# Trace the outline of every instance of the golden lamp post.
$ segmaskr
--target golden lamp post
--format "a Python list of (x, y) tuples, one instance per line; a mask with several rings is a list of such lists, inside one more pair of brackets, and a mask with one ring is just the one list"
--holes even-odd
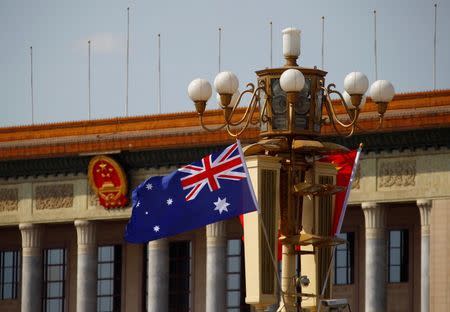
[[(224, 117), (222, 124), (213, 128), (207, 127), (203, 118), (207, 103), (212, 94), (212, 88), (208, 81), (200, 78), (192, 81), (188, 88), (188, 94), (194, 103), (199, 117), (201, 126), (208, 131), (226, 130), (231, 137), (239, 137), (248, 127), (259, 127), (260, 133), (258, 142), (244, 148), (245, 156), (260, 154), (278, 158), (281, 165), (279, 183), (279, 227), (283, 248), (280, 311), (302, 311), (302, 299), (310, 295), (301, 291), (309, 282), (302, 273), (301, 260), (297, 261), (297, 269), (292, 264), (295, 260), (296, 253), (303, 253), (295, 250), (294, 246), (311, 245), (315, 247), (327, 247), (341, 244), (342, 240), (324, 235), (316, 235), (305, 233), (302, 215), (305, 197), (310, 197), (330, 195), (343, 190), (332, 183), (317, 183), (307, 179), (308, 173), (314, 166), (314, 160), (317, 155), (346, 151), (345, 147), (321, 140), (321, 127), (326, 123), (331, 123), (338, 135), (349, 137), (357, 130), (366, 131), (357, 123), (366, 100), (365, 94), (369, 86), (368, 78), (361, 72), (350, 72), (344, 79), (344, 92), (337, 91), (334, 84), (325, 85), (326, 72), (316, 68), (306, 68), (298, 66), (297, 61), (300, 54), (300, 30), (293, 28), (283, 29), (283, 53), (286, 61), (283, 67), (265, 69), (256, 71), (257, 84), (248, 83), (242, 92), (238, 91), (239, 81), (235, 74), (229, 71), (221, 72), (215, 77), (214, 86), (218, 94), (218, 101)], [(379, 119), (378, 128), (382, 126), (383, 117), (388, 105), (394, 95), (394, 89), (391, 83), (385, 80), (378, 80), (373, 83), (370, 90), (371, 99), (377, 104)], [(236, 110), (245, 99), (250, 99), (243, 114)], [(343, 106), (345, 113), (345, 117), (336, 113), (335, 106)], [(323, 297), (317, 291), (315, 296), (318, 302)], [(337, 97), (337, 101), (330, 100), (333, 94)], [(323, 116), (324, 106), (327, 115)]]

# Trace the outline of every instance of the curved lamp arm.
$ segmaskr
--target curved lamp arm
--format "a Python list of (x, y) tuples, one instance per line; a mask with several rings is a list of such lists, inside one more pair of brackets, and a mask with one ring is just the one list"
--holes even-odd
[[(259, 91), (263, 89), (262, 87), (258, 87), (253, 93), (251, 101), (244, 115), (238, 122), (232, 123), (231, 120), (234, 111), (234, 109), (230, 115), (229, 121), (226, 123), (227, 131), (231, 137), (238, 137), (248, 128), (249, 124), (256, 125), (261, 121), (252, 122), (252, 118), (255, 112), (257, 107), (258, 100), (259, 94), (258, 96)], [(237, 132), (233, 131), (232, 127), (242, 125), (240, 124), (244, 123)], [(235, 107), (237, 107), (240, 99), (236, 102)]]
[(201, 114), (199, 115), (200, 123), (201, 127), (205, 130), (209, 132), (214, 132), (222, 129), (225, 128), (226, 124), (224, 124), (220, 126), (214, 128), (210, 128), (205, 125), (203, 121), (203, 114)]
[[(356, 124), (351, 125), (350, 132), (346, 133), (343, 133), (336, 124), (331, 111), (330, 112), (331, 108), (327, 105), (324, 107), (326, 107), (327, 113), (328, 113), (330, 122), (337, 134), (344, 137), (348, 137), (352, 136), (355, 130)], [(350, 128), (348, 127), (344, 128), (346, 129)]]
[[(331, 121), (336, 130), (337, 130), (334, 122), (338, 123), (341, 127), (346, 128), (352, 127), (358, 119), (359, 115), (359, 109), (355, 109), (355, 113), (350, 112), (341, 93), (336, 90), (332, 90), (335, 86), (334, 84), (330, 84), (327, 88), (321, 87), (324, 92), (326, 99), (325, 104)], [(330, 94), (336, 94), (339, 96), (341, 105), (343, 105), (351, 121), (349, 124), (346, 124), (340, 120), (334, 110), (331, 98), (330, 99)]]
[(369, 132), (378, 130), (382, 127), (383, 121), (383, 117), (380, 116), (378, 122), (378, 126), (376, 128), (372, 129), (369, 130), (362, 127), (361, 126), (359, 123), (357, 124), (356, 125), (357, 128), (364, 132)]
[[(234, 104), (228, 119), (227, 122), (228, 123), (232, 126), (236, 126), (240, 124), (246, 120), (250, 112), (254, 111), (253, 107), (253, 103), (256, 93), (256, 91), (260, 88), (255, 89), (253, 83), (248, 83), (246, 87), (248, 88), (242, 92), (239, 96), (237, 100)], [(250, 100), (250, 103), (241, 119), (236, 122), (232, 122), (232, 117), (235, 113), (236, 110), (240, 104), (241, 101), (243, 97), (243, 96), (248, 93), (252, 94), (252, 96)]]
[[(253, 122), (252, 119), (258, 105), (259, 95), (261, 91), (264, 92), (265, 86), (263, 82), (260, 82), (259, 86), (255, 89), (254, 84), (250, 83), (247, 84), (247, 88), (240, 94), (236, 102), (234, 103), (232, 108), (224, 105), (220, 104), (220, 107), (225, 110), (225, 122), (224, 124), (214, 128), (207, 127), (204, 123), (203, 114), (199, 115), (200, 119), (200, 123), (203, 129), (207, 131), (212, 132), (220, 130), (225, 128), (230, 136), (235, 137), (239, 136), (248, 128), (249, 124), (256, 125), (260, 123), (260, 117), (257, 121)], [(252, 95), (251, 96), (250, 102), (244, 114), (238, 121), (234, 122), (232, 120), (233, 117), (242, 100), (243, 96), (248, 93)], [(267, 99), (264, 106), (265, 111), (267, 104)], [(232, 128), (240, 126), (238, 130)]]

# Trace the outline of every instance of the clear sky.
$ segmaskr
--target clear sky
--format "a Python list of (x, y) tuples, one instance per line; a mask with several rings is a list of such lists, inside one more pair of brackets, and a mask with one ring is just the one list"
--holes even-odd
[[(33, 46), (35, 123), (88, 119), (88, 66), (87, 41), (92, 40), (92, 76), (91, 103), (93, 119), (125, 116), (127, 6), (130, 13), (129, 116), (158, 114), (157, 61), (157, 34), (161, 33), (162, 113), (189, 111), (195, 109), (187, 96), (187, 87), (192, 78), (203, 77), (213, 81), (218, 69), (218, 27), (222, 27), (222, 69), (234, 71), (240, 79), (240, 88), (255, 80), (254, 71), (270, 66), (269, 21), (273, 21), (273, 66), (283, 65), (281, 32), (283, 28), (292, 26), (302, 29), (300, 65), (306, 67), (321, 66), (321, 17), (325, 15), (325, 69), (329, 72), (326, 83), (335, 82), (341, 89), (346, 72), (363, 71), (368, 77), (370, 82), (374, 82), (373, 9), (377, 9), (378, 57), (378, 78), (390, 80), (398, 93), (433, 89), (433, 54), (434, 2), (423, 0), (291, 0), (287, 1), (247, 0), (132, 1), (118, 0), (0, 0), (0, 126), (31, 124), (30, 67), (30, 46)], [(450, 89), (450, 0), (441, 0), (438, 4), (437, 35), (437, 89)], [(213, 101), (208, 107), (216, 108)]]

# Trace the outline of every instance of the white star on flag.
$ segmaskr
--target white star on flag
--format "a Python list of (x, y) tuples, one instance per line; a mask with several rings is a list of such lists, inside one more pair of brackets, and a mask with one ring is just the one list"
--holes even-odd
[(147, 183), (149, 184), (146, 184), (146, 189), (148, 190), (152, 190), (153, 189), (153, 185), (151, 183)]
[(173, 201), (172, 198), (168, 198), (166, 202), (168, 206), (169, 204), (169, 206), (172, 205)]
[(154, 232), (159, 232), (160, 228), (158, 225), (157, 225), (153, 227)]
[(136, 207), (139, 207), (140, 205), (140, 201), (138, 201), (136, 205)]
[(229, 212), (227, 208), (230, 204), (226, 202), (226, 198), (222, 199), (221, 200), (219, 196), (218, 199), (214, 204), (216, 206), (214, 210), (218, 210), (221, 215), (223, 211)]

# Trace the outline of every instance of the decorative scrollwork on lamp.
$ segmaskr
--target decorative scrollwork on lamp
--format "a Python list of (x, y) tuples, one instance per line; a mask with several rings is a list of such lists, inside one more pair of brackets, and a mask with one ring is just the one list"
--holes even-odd
[[(347, 136), (351, 136), (357, 128), (363, 131), (370, 131), (361, 127), (358, 123), (361, 111), (365, 104), (366, 100), (366, 92), (368, 88), (368, 79), (362, 72), (352, 72), (345, 77), (344, 82), (344, 87), (345, 91), (341, 93), (334, 89), (336, 85), (330, 84), (327, 88), (322, 87), (326, 100), (326, 107), (330, 122), (338, 134)], [(388, 80), (377, 80), (372, 85), (370, 91), (373, 100), (376, 104), (378, 109), (379, 118), (378, 127), (372, 130), (378, 130), (382, 125), (384, 115), (387, 109), (388, 104), (392, 99), (395, 93), (393, 85)], [(331, 99), (331, 94), (337, 94), (338, 98), (337, 105), (342, 105), (346, 112), (350, 122), (341, 121), (334, 110), (334, 105)], [(339, 127), (346, 129), (350, 129), (348, 133), (342, 133)]]
[[(300, 54), (300, 31), (293, 28), (283, 30), (283, 53), (287, 62), (282, 68), (274, 68), (257, 71), (258, 81), (256, 86), (252, 83), (248, 83), (242, 92), (238, 91), (239, 81), (235, 74), (226, 70), (218, 74), (214, 81), (214, 86), (218, 94), (218, 103), (224, 114), (224, 120), (222, 125), (212, 128), (205, 125), (203, 117), (207, 102), (213, 93), (209, 81), (200, 78), (193, 80), (188, 86), (188, 95), (193, 100), (203, 128), (208, 131), (217, 131), (225, 128), (230, 135), (234, 137), (240, 136), (250, 125), (260, 125), (261, 137), (316, 137), (320, 135), (321, 128), (324, 123), (329, 122), (340, 136), (352, 136), (356, 130), (369, 131), (362, 128), (359, 122), (362, 110), (366, 101), (366, 92), (369, 86), (369, 82), (366, 76), (360, 72), (353, 72), (347, 75), (344, 80), (344, 92), (340, 92), (335, 89), (335, 84), (330, 84), (325, 88), (325, 78), (326, 72), (315, 68), (305, 68), (297, 66), (297, 59)], [(385, 80), (378, 80), (373, 83), (370, 89), (372, 100), (377, 104), (379, 117), (378, 130), (381, 126), (388, 104), (392, 99), (395, 92), (391, 83)], [(243, 104), (246, 94), (250, 97), (245, 112), (239, 119), (235, 117), (238, 107)], [(336, 110), (338, 106), (343, 106), (346, 116), (339, 116)], [(328, 116), (322, 119), (322, 108), (324, 104)], [(337, 95), (337, 100), (330, 99), (333, 94)]]
[[(224, 123), (218, 127), (212, 128), (205, 125), (203, 118), (203, 114), (205, 110), (207, 102), (211, 96), (212, 90), (210, 83), (206, 79), (197, 78), (190, 83), (188, 89), (188, 95), (194, 101), (197, 112), (199, 116), (202, 128), (210, 132), (217, 131), (225, 128), (232, 137), (237, 137), (245, 131), (250, 124), (255, 125), (260, 124), (260, 120), (255, 120), (254, 115), (257, 110), (261, 96), (261, 92), (264, 92), (265, 88), (264, 82), (259, 82), (257, 87), (252, 83), (248, 83), (245, 90), (241, 92), (238, 91), (239, 83), (238, 78), (231, 72), (225, 71), (219, 73), (214, 80), (214, 85), (218, 94), (218, 105), (223, 110), (224, 116)], [(243, 116), (237, 122), (234, 118), (236, 111), (246, 94), (250, 94), (250, 100)], [(264, 114), (260, 114), (262, 119), (264, 119)]]

